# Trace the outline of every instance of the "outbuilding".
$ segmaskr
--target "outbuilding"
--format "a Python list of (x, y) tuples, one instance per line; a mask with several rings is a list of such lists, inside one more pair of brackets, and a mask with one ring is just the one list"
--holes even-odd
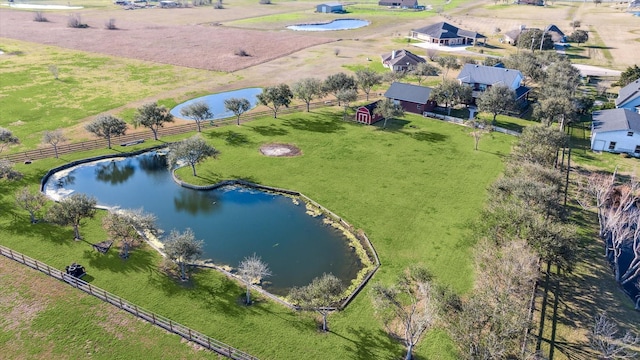
[(379, 114), (375, 114), (375, 110), (378, 104), (378, 101), (362, 106), (357, 109), (355, 118), (357, 122), (370, 125), (374, 123), (383, 119)]
[(595, 151), (605, 151), (617, 153), (626, 153), (635, 156), (640, 156), (640, 114), (630, 110), (621, 108), (593, 112), (593, 116), (591, 140), (591, 149)]
[(344, 12), (343, 6), (341, 3), (337, 2), (327, 2), (329, 3), (318, 4), (316, 8), (316, 12), (323, 13), (340, 13)]
[(427, 87), (404, 83), (394, 82), (385, 93), (384, 96), (401, 105), (404, 111), (422, 115), (426, 111), (432, 111), (436, 105), (435, 101), (429, 100), (432, 89)]

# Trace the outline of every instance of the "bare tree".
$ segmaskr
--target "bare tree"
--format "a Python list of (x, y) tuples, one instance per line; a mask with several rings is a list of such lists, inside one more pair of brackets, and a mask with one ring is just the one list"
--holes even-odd
[(30, 220), (31, 224), (37, 223), (36, 214), (43, 208), (47, 201), (47, 197), (42, 193), (38, 191), (34, 192), (30, 191), (29, 187), (24, 187), (17, 192), (15, 196), (16, 202), (19, 207), (29, 212), (30, 216)]
[(62, 226), (72, 226), (74, 230), (74, 239), (78, 240), (82, 239), (79, 232), (80, 222), (86, 218), (94, 218), (96, 211), (95, 207), (98, 201), (93, 197), (90, 197), (85, 194), (76, 193), (64, 198), (50, 208), (45, 218), (49, 222)]
[(266, 277), (271, 276), (271, 272), (268, 267), (268, 265), (264, 262), (254, 253), (252, 256), (244, 258), (240, 263), (238, 268), (238, 272), (240, 276), (246, 284), (246, 304), (251, 305), (250, 288), (252, 283), (259, 283)]
[(478, 150), (479, 142), (482, 136), (486, 134), (491, 132), (491, 125), (487, 122), (481, 119), (474, 118), (466, 121), (467, 125), (473, 129), (471, 134), (474, 139), (474, 150), (476, 151)]
[(94, 121), (86, 125), (85, 128), (87, 131), (92, 133), (96, 136), (106, 139), (108, 143), (108, 148), (111, 149), (111, 138), (121, 136), (125, 134), (127, 129), (127, 124), (122, 120), (109, 114), (102, 114), (98, 115)]
[(240, 116), (251, 108), (251, 105), (248, 99), (242, 98), (230, 98), (224, 100), (225, 109), (229, 111), (233, 112), (236, 117), (237, 125), (240, 126)]
[(178, 263), (181, 269), (181, 280), (186, 281), (186, 263), (195, 261), (202, 253), (203, 241), (201, 240), (196, 240), (193, 231), (188, 227), (183, 233), (181, 233), (174, 229), (170, 233), (164, 241), (164, 251), (171, 260)]
[(368, 102), (370, 92), (373, 87), (382, 83), (382, 75), (373, 70), (369, 69), (364, 69), (360, 70), (356, 70), (355, 77), (357, 85), (366, 95), (366, 99)]
[(44, 14), (44, 13), (40, 11), (36, 11), (33, 18), (35, 22), (48, 22), (48, 20)]
[(337, 98), (339, 103), (341, 103), (344, 108), (343, 117), (343, 121), (346, 120), (347, 111), (351, 102), (356, 101), (358, 96), (356, 90), (352, 89), (340, 89), (336, 94), (336, 98)]
[(55, 65), (49, 65), (48, 68), (49, 72), (53, 75), (55, 80), (59, 80), (59, 70), (57, 66)]
[(105, 29), (110, 30), (116, 30), (118, 29), (115, 23), (115, 19), (114, 18), (110, 18), (106, 23), (105, 21)]
[(0, 159), (0, 179), (14, 180), (18, 180), (22, 178), (23, 174), (17, 171), (13, 168), (13, 165), (9, 160), (5, 159)]
[(402, 340), (407, 350), (405, 360), (412, 359), (413, 348), (418, 342), (425, 331), (434, 325), (437, 318), (438, 308), (432, 289), (431, 276), (425, 268), (416, 267), (405, 271), (394, 285), (386, 286), (379, 284), (374, 284), (372, 288), (373, 300), (375, 311), (382, 319), (389, 334)]
[(418, 85), (421, 85), (421, 82), (425, 80), (429, 76), (437, 76), (439, 73), (439, 69), (431, 64), (424, 62), (418, 63), (416, 67), (410, 71), (410, 74), (414, 76), (418, 79)]
[(316, 311), (321, 314), (323, 319), (322, 326), (322, 331), (327, 331), (327, 317), (332, 309), (331, 306), (338, 301), (343, 291), (343, 285), (340, 279), (331, 274), (324, 274), (320, 277), (314, 278), (309, 285), (302, 287), (296, 287), (292, 288), (289, 294), (289, 298), (303, 310)]
[(201, 132), (201, 123), (206, 120), (212, 119), (214, 115), (211, 111), (209, 106), (206, 102), (202, 101), (198, 101), (181, 108), (180, 113), (181, 115), (193, 120), (196, 122), (198, 132)]
[(632, 347), (636, 345), (640, 344), (640, 337), (627, 331), (624, 335), (620, 335), (618, 326), (612, 320), (607, 317), (606, 313), (601, 313), (595, 317), (593, 327), (590, 334), (590, 343), (592, 348), (597, 351), (601, 360), (626, 359), (633, 359), (637, 358), (638, 354)]
[(125, 259), (129, 258), (129, 249), (134, 246), (141, 239), (144, 232), (148, 232), (152, 234), (158, 234), (155, 215), (146, 213), (141, 209), (133, 210), (125, 209), (111, 211), (103, 218), (102, 223), (105, 229), (110, 236), (122, 242), (123, 245), (121, 253), (121, 257)]
[(63, 133), (60, 129), (50, 131), (45, 131), (43, 135), (43, 143), (51, 145), (53, 147), (55, 155), (55, 159), (59, 157), (58, 150), (58, 144), (67, 140)]
[(67, 26), (70, 28), (88, 28), (89, 26), (85, 23), (82, 22), (80, 14), (70, 14), (67, 21)]

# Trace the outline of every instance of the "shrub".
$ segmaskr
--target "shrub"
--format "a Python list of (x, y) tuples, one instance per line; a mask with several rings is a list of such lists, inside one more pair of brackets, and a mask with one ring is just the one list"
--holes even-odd
[(73, 14), (69, 16), (67, 25), (71, 28), (88, 28), (88, 25), (83, 23), (79, 14)]
[(43, 13), (38, 11), (34, 13), (34, 18), (33, 20), (37, 22), (48, 22), (48, 20), (44, 15)]
[(271, 0), (259, 0), (259, 3), (262, 4), (271, 4)]
[(241, 48), (238, 49), (234, 51), (234, 53), (237, 56), (246, 57), (251, 56), (250, 54), (243, 49)]

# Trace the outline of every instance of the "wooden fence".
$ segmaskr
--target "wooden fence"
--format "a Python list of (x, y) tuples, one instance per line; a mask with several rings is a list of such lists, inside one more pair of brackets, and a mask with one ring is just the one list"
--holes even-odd
[[(468, 126), (464, 119), (459, 118), (445, 115), (432, 112), (424, 112), (423, 115), (425, 117), (429, 117), (464, 126)], [(491, 128), (493, 132), (494, 131), (514, 136), (520, 136), (521, 134), (520, 132), (496, 126), (492, 126)]]
[[(16, 153), (0, 154), (3, 157), (14, 163), (23, 162), (30, 162), (39, 159), (55, 157), (55, 152), (53, 146), (48, 146), (42, 148)], [(107, 139), (96, 139), (94, 140), (72, 143), (64, 143), (57, 146), (59, 155), (62, 155), (82, 151), (93, 150), (103, 148), (107, 148)], [(152, 131), (147, 129), (112, 138), (112, 147), (119, 148), (121, 144), (145, 140), (154, 140)], [(195, 121), (190, 123), (172, 126), (158, 129), (158, 137), (174, 135), (197, 131), (197, 125)], [(212, 121), (205, 121), (201, 123), (202, 130), (236, 123), (236, 117)], [(272, 111), (269, 110), (265, 111), (258, 111), (245, 114), (240, 118), (242, 123), (254, 120), (261, 117), (272, 115)], [(298, 112), (302, 110), (306, 110), (306, 103), (279, 110), (278, 114), (284, 114)], [(335, 104), (330, 101), (319, 101), (310, 103), (310, 109), (322, 108)], [(365, 99), (365, 94), (358, 97), (360, 101)]]
[(2, 255), (46, 274), (52, 277), (65, 282), (74, 287), (98, 298), (132, 314), (144, 320), (182, 337), (186, 339), (226, 357), (239, 360), (257, 360), (258, 358), (200, 333), (192, 329), (159, 315), (144, 309), (104, 290), (43, 263), (22, 254), (0, 245), (0, 255)]

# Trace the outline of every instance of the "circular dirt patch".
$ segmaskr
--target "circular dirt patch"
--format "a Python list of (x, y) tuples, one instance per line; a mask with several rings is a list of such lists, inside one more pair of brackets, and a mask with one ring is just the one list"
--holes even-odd
[(301, 155), (301, 150), (297, 147), (293, 145), (287, 144), (279, 144), (266, 144), (260, 147), (260, 151), (263, 155), (267, 156), (276, 157), (290, 157), (297, 156)]

